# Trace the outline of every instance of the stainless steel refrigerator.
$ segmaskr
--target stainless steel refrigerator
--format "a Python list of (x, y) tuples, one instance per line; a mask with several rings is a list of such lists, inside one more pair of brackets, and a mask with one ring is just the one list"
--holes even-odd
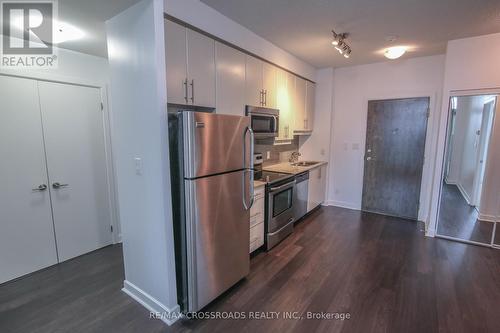
[(178, 301), (182, 311), (197, 311), (201, 309), (249, 273), (249, 210), (253, 202), (253, 133), (250, 127), (249, 117), (245, 117), (189, 111), (169, 112), (169, 136), (173, 211)]

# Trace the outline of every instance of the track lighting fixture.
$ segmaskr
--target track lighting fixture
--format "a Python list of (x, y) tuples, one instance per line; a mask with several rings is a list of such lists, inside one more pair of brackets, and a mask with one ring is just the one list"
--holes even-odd
[(351, 49), (349, 45), (344, 40), (348, 37), (348, 33), (342, 33), (338, 34), (333, 30), (332, 29), (333, 39), (332, 44), (338, 52), (346, 58), (349, 58), (351, 53)]

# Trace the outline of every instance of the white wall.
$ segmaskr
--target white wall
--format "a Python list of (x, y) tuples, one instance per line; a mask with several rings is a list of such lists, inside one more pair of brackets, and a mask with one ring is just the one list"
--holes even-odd
[(334, 96), (333, 134), (330, 161), (332, 174), (329, 178), (328, 189), (328, 203), (339, 206), (355, 209), (361, 209), (363, 179), (364, 157), (368, 100), (430, 96), (430, 111), (425, 152), (426, 161), (423, 172), (421, 203), (419, 215), (420, 220), (427, 220), (429, 203), (429, 195), (431, 180), (431, 160), (434, 155), (436, 128), (437, 106), (441, 105), (441, 96), (443, 81), (444, 55), (432, 56), (342, 68), (335, 69), (333, 86)]
[[(122, 229), (125, 275), (124, 291), (151, 310), (161, 312), (178, 310), (175, 282), (175, 273), (168, 149), (168, 130), (166, 112), (166, 88), (163, 24), (163, 0), (144, 0), (108, 21), (107, 28), (111, 86), (111, 98), (113, 109), (113, 127), (114, 153), (116, 164), (118, 194)], [(136, 173), (134, 158), (142, 158), (142, 173)]]
[(109, 74), (108, 59), (85, 54), (69, 50), (58, 48), (58, 67), (54, 69), (35, 69), (31, 68), (25, 69), (7, 69), (0, 66), (0, 73), (5, 74), (28, 77), (38, 79), (90, 85), (97, 85), (105, 88), (109, 81)]
[(273, 44), (203, 3), (198, 0), (164, 0), (166, 13), (187, 23), (246, 50), (302, 76), (314, 81), (315, 73), (315, 68), (287, 52), (279, 48)]
[[(500, 87), (500, 33), (488, 35), (456, 40), (448, 42), (446, 55), (443, 91), (443, 99), (440, 113), (438, 145), (433, 180), (431, 221), (428, 230), (428, 235), (434, 235), (436, 224), (441, 181), (443, 160), (445, 145), (449, 100), (451, 94), (464, 94), (460, 91), (483, 89), (484, 93), (497, 92)], [(494, 183), (486, 183), (482, 193), (488, 192), (495, 197), (490, 202), (491, 207), (483, 207), (498, 217), (500, 208), (498, 201), (500, 185)], [(495, 169), (500, 171), (500, 156), (494, 156), (490, 153), (491, 164), (499, 166)], [(490, 174), (491, 179), (500, 179), (499, 175), (488, 166), (486, 175)], [(500, 151), (500, 145), (497, 141), (499, 136), (497, 134), (496, 139), (491, 139), (491, 144), (495, 145), (497, 149), (490, 148), (494, 152)], [(483, 203), (486, 205), (489, 199)]]

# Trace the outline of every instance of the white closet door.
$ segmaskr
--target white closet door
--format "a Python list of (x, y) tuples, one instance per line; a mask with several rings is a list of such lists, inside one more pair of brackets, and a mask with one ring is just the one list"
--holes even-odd
[(36, 82), (32, 80), (0, 76), (0, 185), (0, 283), (57, 263), (57, 258), (49, 195), (49, 190), (32, 190), (43, 184), (48, 185), (43, 143), (43, 139)]
[[(109, 196), (106, 172), (106, 161), (104, 141), (103, 116), (100, 106), (100, 91), (96, 88), (45, 82), (38, 82), (49, 176), (55, 230), (59, 261), (63, 261), (111, 244)], [(58, 189), (56, 183), (62, 184)]]

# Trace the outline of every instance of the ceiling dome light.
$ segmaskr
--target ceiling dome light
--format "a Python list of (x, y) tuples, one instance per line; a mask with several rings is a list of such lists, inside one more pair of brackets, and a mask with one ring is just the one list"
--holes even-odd
[(403, 46), (394, 46), (396, 47), (391, 47), (386, 49), (384, 53), (384, 56), (387, 58), (392, 60), (400, 57), (407, 52), (407, 47)]

